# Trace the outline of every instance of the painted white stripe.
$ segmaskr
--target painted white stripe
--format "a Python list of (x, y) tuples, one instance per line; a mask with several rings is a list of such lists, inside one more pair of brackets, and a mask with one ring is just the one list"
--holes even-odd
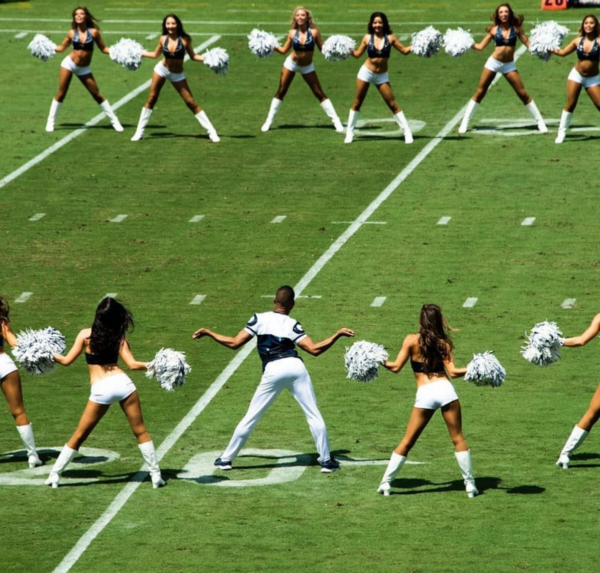
[(453, 217), (447, 216), (442, 216), (437, 223), (437, 225), (447, 225), (451, 219)]
[(384, 303), (387, 297), (383, 296), (381, 297), (376, 297), (370, 306), (373, 307), (381, 307)]
[(15, 303), (25, 303), (33, 294), (33, 292), (23, 292), (16, 300), (15, 298)]
[[(294, 288), (298, 296), (302, 293), (327, 263), (361, 227), (384, 202), (443, 140), (456, 126), (462, 118), (466, 109), (466, 104), (377, 197), (372, 202), (351, 225), (314, 264)], [(157, 459), (160, 461), (209, 404), (254, 349), (256, 345), (256, 339), (254, 338), (241, 349), (204, 394), (157, 449)], [(137, 475), (125, 486), (101, 517), (94, 523), (55, 569), (53, 573), (67, 573), (89, 546), (125, 504), (141, 483), (135, 479)], [(523, 45), (515, 55), (515, 60), (526, 50)]]
[(270, 222), (273, 223), (279, 223), (283, 222), (286, 218), (287, 217), (283, 215), (281, 216), (277, 216)]
[(145, 37), (146, 40), (152, 40), (158, 37), (160, 35), (158, 34), (150, 34)]
[(118, 215), (112, 219), (109, 220), (109, 222), (115, 223), (119, 223), (125, 220), (128, 216), (127, 214), (120, 214)]
[(571, 309), (574, 307), (576, 300), (575, 298), (568, 298), (564, 300), (561, 306), (564, 309)]
[(521, 224), (523, 226), (532, 226), (536, 219), (536, 217), (528, 217), (524, 219)]
[(203, 215), (195, 215), (188, 221), (191, 223), (196, 223), (201, 221), (205, 216)]
[(478, 301), (478, 298), (476, 297), (468, 297), (463, 304), (463, 307), (466, 308), (471, 308), (475, 306)]
[(106, 298), (116, 298), (118, 294), (119, 293), (107, 293), (99, 300), (102, 300)]
[[(0, 189), (36, 165), (80, 135), (86, 132), (88, 128), (95, 125), (105, 118), (105, 114), (101, 113), (93, 118), (85, 124), (83, 128), (77, 129), (57, 142), (40, 154), (32, 159), (16, 170), (0, 180)], [(150, 79), (112, 105), (113, 110), (117, 110), (150, 87), (151, 81)], [(199, 52), (220, 39), (221, 35), (215, 35), (194, 49)], [(190, 59), (187, 55), (185, 59)]]
[(206, 297), (206, 295), (196, 295), (189, 304), (192, 305), (200, 305)]
[(27, 36), (27, 32), (22, 32), (15, 35), (15, 39), (21, 39)]
[(38, 221), (44, 217), (45, 215), (45, 213), (37, 213), (28, 219), (28, 220), (33, 222)]
[[(367, 221), (366, 221), (362, 224), (382, 225), (388, 224), (387, 223), (387, 222)], [(349, 225), (354, 223), (354, 221), (332, 221), (331, 224), (344, 224)]]

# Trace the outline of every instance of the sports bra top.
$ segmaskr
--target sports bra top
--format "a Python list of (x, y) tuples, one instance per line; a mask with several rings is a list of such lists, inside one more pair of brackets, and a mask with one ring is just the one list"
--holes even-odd
[(89, 28), (86, 31), (86, 36), (83, 42), (80, 39), (79, 31), (76, 27), (72, 41), (72, 48), (76, 50), (93, 51), (94, 47), (94, 42), (92, 34)]
[(174, 52), (169, 51), (168, 46), (168, 37), (164, 40), (162, 52), (165, 58), (168, 59), (173, 59), (180, 60), (184, 59), (185, 55), (185, 48), (182, 41), (181, 37), (177, 37), (177, 43), (176, 48)]
[(497, 30), (494, 38), (496, 47), (505, 47), (503, 46), (515, 47), (517, 42), (517, 33), (514, 27), (515, 26), (511, 26), (508, 38), (504, 38), (503, 34), (503, 30), (501, 26), (497, 26)]
[(110, 354), (100, 355), (85, 352), (85, 358), (88, 365), (99, 365), (116, 364), (118, 359), (118, 353), (113, 355)]
[(374, 40), (374, 34), (371, 34), (369, 42), (367, 46), (367, 54), (369, 58), (389, 58), (391, 53), (391, 45), (387, 35), (384, 36), (384, 45), (380, 50), (375, 47)]
[[(414, 373), (426, 373), (425, 370), (425, 362), (415, 361), (412, 358), (410, 359), (411, 367)], [(434, 369), (433, 373), (441, 372), (445, 372), (442, 364), (440, 364)]]
[(315, 47), (315, 43), (310, 28), (308, 28), (306, 34), (305, 42), (303, 45), (300, 41), (299, 34), (300, 29), (296, 29), (294, 37), (292, 41), (292, 45), (293, 51), (298, 52), (314, 52)]
[(592, 48), (589, 52), (584, 52), (584, 44), (585, 38), (582, 37), (576, 49), (578, 60), (596, 61), (596, 62), (600, 61), (600, 51), (597, 38), (595, 38)]

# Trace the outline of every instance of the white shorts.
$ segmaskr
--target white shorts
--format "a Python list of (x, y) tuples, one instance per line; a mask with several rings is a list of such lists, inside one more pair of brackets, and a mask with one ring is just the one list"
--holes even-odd
[(580, 74), (574, 67), (568, 76), (568, 80), (575, 82), (582, 85), (586, 89), (599, 85), (600, 85), (600, 76), (596, 75), (592, 77), (585, 77)]
[(501, 73), (504, 75), (517, 70), (516, 66), (514, 61), (508, 62), (502, 62), (492, 57), (489, 57), (484, 67), (489, 70), (496, 73)]
[(294, 62), (290, 54), (282, 65), (287, 69), (293, 72), (297, 72), (305, 75), (311, 73), (315, 71), (314, 63), (312, 62), (306, 66), (301, 66)]
[(429, 383), (419, 387), (417, 391), (414, 407), (431, 410), (435, 410), (448, 404), (453, 401), (458, 400), (458, 397), (452, 384), (447, 380), (440, 380), (438, 381)]
[(106, 405), (110, 405), (118, 401), (122, 401), (136, 391), (136, 387), (128, 376), (124, 372), (98, 380), (92, 384), (89, 400), (96, 403)]
[(389, 76), (388, 72), (380, 73), (376, 73), (372, 71), (364, 65), (358, 71), (357, 78), (363, 81), (368, 83), (372, 83), (378, 85), (385, 83), (389, 83)]
[(61, 63), (61, 67), (68, 70), (73, 73), (78, 77), (91, 74), (91, 67), (87, 66), (83, 67), (76, 64), (74, 62), (69, 55), (63, 59)]
[(13, 372), (18, 370), (17, 367), (11, 357), (5, 352), (0, 352), (0, 381)]
[(173, 83), (178, 82), (185, 80), (185, 76), (184, 72), (176, 73), (171, 72), (160, 62), (154, 66), (154, 72), (160, 76), (169, 80)]

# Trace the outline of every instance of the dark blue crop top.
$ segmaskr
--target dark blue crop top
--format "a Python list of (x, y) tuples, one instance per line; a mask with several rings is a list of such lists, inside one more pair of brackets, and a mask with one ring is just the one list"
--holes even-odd
[[(412, 369), (414, 373), (425, 373), (425, 362), (413, 361), (411, 357), (410, 361)], [(433, 371), (435, 373), (444, 372), (443, 364), (438, 364)]]
[(496, 47), (500, 47), (507, 46), (511, 47), (515, 47), (517, 42), (517, 33), (515, 27), (511, 26), (508, 38), (504, 38), (503, 34), (503, 30), (501, 26), (497, 26), (497, 30), (494, 38)]
[(101, 365), (116, 364), (118, 360), (118, 353), (113, 355), (109, 354), (102, 355), (92, 354), (85, 352), (85, 358), (88, 365)]
[(85, 39), (82, 43), (79, 35), (79, 31), (76, 27), (72, 41), (72, 48), (76, 50), (93, 51), (94, 47), (94, 40), (90, 29), (86, 29), (86, 35)]
[(184, 59), (185, 55), (185, 48), (181, 37), (177, 37), (177, 43), (176, 48), (174, 52), (169, 51), (168, 46), (168, 37), (164, 40), (162, 52), (165, 58), (170, 59), (175, 59), (180, 60)]
[(370, 38), (369, 42), (367, 46), (367, 54), (369, 58), (389, 58), (391, 53), (391, 45), (389, 41), (388, 36), (384, 36), (384, 45), (380, 50), (375, 47), (374, 38), (374, 34), (372, 34)]
[(600, 51), (597, 38), (595, 38), (592, 48), (589, 52), (584, 52), (584, 44), (585, 38), (582, 37), (577, 47), (577, 56), (579, 60), (583, 60), (599, 62), (600, 60)]
[(306, 34), (305, 42), (303, 45), (300, 41), (299, 34), (300, 29), (296, 29), (294, 37), (292, 41), (292, 45), (293, 51), (298, 52), (314, 52), (315, 46), (315, 42), (309, 27)]

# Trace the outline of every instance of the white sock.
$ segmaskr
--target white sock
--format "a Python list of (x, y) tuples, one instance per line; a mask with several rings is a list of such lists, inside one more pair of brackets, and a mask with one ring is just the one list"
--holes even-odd
[(273, 122), (275, 117), (279, 110), (284, 100), (280, 100), (277, 98), (273, 98), (272, 100), (267, 118), (261, 128), (261, 132), (267, 132), (270, 128)]
[(204, 111), (202, 111), (194, 115), (201, 125), (201, 126), (205, 128), (208, 134), (211, 141), (214, 142), (219, 142), (220, 139), (215, 129)]

